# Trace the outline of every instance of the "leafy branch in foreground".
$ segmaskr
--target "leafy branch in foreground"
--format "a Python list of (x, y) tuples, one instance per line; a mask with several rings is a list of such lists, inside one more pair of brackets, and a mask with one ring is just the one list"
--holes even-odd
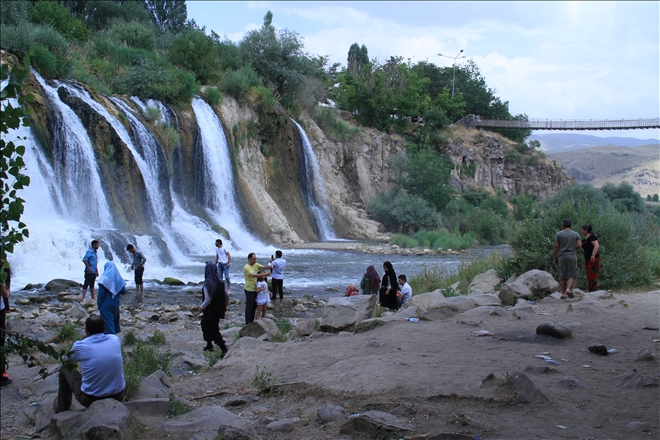
[[(48, 375), (48, 368), (41, 363), (34, 353), (34, 349), (48, 356), (60, 361), (65, 369), (71, 372), (76, 369), (77, 363), (69, 359), (71, 353), (68, 348), (61, 348), (27, 336), (19, 333), (5, 332), (5, 346), (0, 348), (0, 365), (6, 368), (8, 364), (8, 356), (14, 353), (19, 355), (30, 368), (40, 366), (39, 374), (44, 380)], [(0, 332), (5, 331), (0, 328)]]

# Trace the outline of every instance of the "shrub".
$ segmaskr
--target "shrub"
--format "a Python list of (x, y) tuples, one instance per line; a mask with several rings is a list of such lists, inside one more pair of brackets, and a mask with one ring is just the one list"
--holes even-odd
[(144, 24), (133, 21), (131, 22), (120, 22), (113, 25), (109, 32), (110, 37), (119, 44), (138, 49), (143, 49), (149, 51), (153, 51), (155, 47), (155, 42), (156, 38), (153, 30), (148, 28)]
[(180, 134), (176, 130), (168, 124), (160, 121), (155, 124), (155, 131), (158, 139), (163, 147), (168, 151), (170, 151), (180, 146)]
[(251, 66), (244, 66), (235, 71), (225, 70), (221, 86), (222, 91), (231, 95), (241, 102), (245, 102), (250, 87), (261, 85), (261, 80)]
[(158, 121), (161, 117), (162, 115), (161, 110), (157, 107), (148, 106), (142, 113), (143, 118), (147, 121), (150, 122)]
[(333, 141), (345, 143), (351, 141), (359, 131), (359, 128), (350, 126), (338, 116), (336, 111), (330, 107), (322, 106), (317, 106), (313, 114), (313, 118), (327, 137), (328, 136)]
[(64, 37), (51, 27), (46, 25), (37, 25), (30, 23), (26, 23), (20, 27), (12, 26), (3, 26), (0, 43), (2, 48), (14, 53), (20, 58), (24, 58), (32, 49), (36, 49), (41, 64), (48, 72), (37, 69), (43, 75), (50, 78), (56, 77), (60, 78), (64, 78), (68, 76), (72, 67), (69, 44)]
[(208, 103), (213, 106), (215, 105), (219, 105), (222, 101), (222, 96), (218, 88), (214, 87), (207, 87), (204, 92)]
[(369, 213), (373, 218), (382, 223), (388, 230), (397, 231), (408, 233), (413, 233), (421, 229), (434, 229), (442, 227), (442, 216), (423, 199), (421, 197), (411, 196), (404, 190), (394, 188), (373, 198), (368, 209)]
[(133, 356), (124, 356), (124, 372), (126, 384), (127, 397), (130, 399), (137, 391), (142, 380), (159, 369), (166, 371), (171, 356), (169, 351), (164, 352), (149, 344), (138, 341), (135, 346)]
[(69, 41), (77, 41), (83, 43), (89, 40), (93, 37), (93, 33), (83, 22), (72, 15), (67, 7), (54, 1), (38, 1), (28, 10), (28, 14), (31, 21), (36, 24), (43, 24), (50, 25)]
[(72, 323), (66, 323), (59, 328), (56, 335), (53, 340), (53, 341), (57, 343), (74, 342), (82, 338), (82, 332), (76, 324)]
[(277, 103), (277, 100), (272, 90), (267, 87), (260, 85), (250, 87), (249, 94), (255, 97), (259, 104), (258, 110), (261, 116), (263, 117), (273, 109)]
[(168, 59), (175, 65), (194, 73), (196, 77), (201, 83), (206, 84), (216, 79), (220, 70), (220, 65), (213, 39), (205, 34), (204, 30), (193, 30), (188, 32), (184, 35), (176, 39), (167, 55)]
[(281, 317), (277, 317), (275, 322), (277, 326), (281, 333), (282, 334), (284, 335), (290, 331), (293, 327), (292, 323), (287, 319)]

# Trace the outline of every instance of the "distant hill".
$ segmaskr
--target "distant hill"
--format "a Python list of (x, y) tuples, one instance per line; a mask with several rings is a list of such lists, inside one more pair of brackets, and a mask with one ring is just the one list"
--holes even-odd
[(645, 145), (660, 144), (660, 139), (640, 139), (625, 137), (608, 137), (604, 138), (588, 135), (569, 133), (554, 133), (550, 134), (536, 134), (529, 137), (528, 140), (538, 140), (541, 144), (541, 148), (546, 154), (550, 154), (581, 149), (605, 146), (609, 145), (630, 148)]
[[(660, 143), (656, 140), (651, 140), (654, 144), (635, 146), (614, 146), (566, 147), (545, 152), (548, 157), (564, 167), (569, 175), (577, 180), (581, 184), (590, 184), (596, 187), (600, 187), (606, 182), (618, 183), (626, 181), (633, 185), (638, 193), (645, 199), (647, 195), (660, 194)], [(624, 139), (628, 141), (643, 141), (627, 138), (597, 138), (592, 136), (574, 135), (546, 135), (549, 136), (579, 136), (583, 138), (589, 138), (605, 140), (610, 139)], [(585, 145), (583, 140), (580, 145)]]

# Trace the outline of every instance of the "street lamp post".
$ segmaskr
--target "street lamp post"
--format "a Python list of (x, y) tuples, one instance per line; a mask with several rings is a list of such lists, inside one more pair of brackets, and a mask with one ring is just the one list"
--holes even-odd
[(466, 58), (466, 56), (459, 56), (465, 51), (461, 49), (459, 53), (454, 57), (449, 56), (441, 54), (437, 54), (440, 56), (449, 58), (453, 59), (453, 71), (452, 88), (452, 92), (451, 97), (453, 98), (454, 97), (455, 87), (455, 73), (456, 59), (460, 57), (461, 58)]

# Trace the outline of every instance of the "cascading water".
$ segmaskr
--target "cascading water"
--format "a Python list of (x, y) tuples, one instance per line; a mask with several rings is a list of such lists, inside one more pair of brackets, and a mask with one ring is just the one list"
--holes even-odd
[(229, 232), (234, 245), (244, 249), (263, 249), (264, 245), (253, 238), (244, 227), (236, 199), (236, 192), (229, 148), (221, 121), (210, 106), (204, 101), (197, 97), (192, 100), (192, 108), (198, 123), (201, 152), (203, 156), (200, 182), (198, 190), (201, 195), (202, 202), (211, 217)]
[(300, 174), (303, 193), (306, 200), (307, 206), (311, 213), (315, 222), (315, 229), (320, 239), (324, 241), (337, 239), (336, 235), (332, 226), (333, 220), (328, 205), (327, 195), (324, 188), (324, 183), (316, 156), (313, 150), (310, 142), (303, 128), (295, 121), (291, 119), (297, 128), (301, 139), (302, 154), (301, 156), (303, 167)]
[(49, 86), (46, 81), (34, 70), (33, 73), (41, 85), (54, 109), (52, 136), (52, 147), (54, 156), (55, 181), (59, 181), (59, 185), (54, 185), (60, 190), (62, 205), (62, 209), (69, 213), (70, 218), (80, 221), (84, 221), (96, 228), (111, 228), (113, 224), (111, 212), (102, 188), (92, 144), (82, 122), (72, 109), (61, 101), (56, 88)]

